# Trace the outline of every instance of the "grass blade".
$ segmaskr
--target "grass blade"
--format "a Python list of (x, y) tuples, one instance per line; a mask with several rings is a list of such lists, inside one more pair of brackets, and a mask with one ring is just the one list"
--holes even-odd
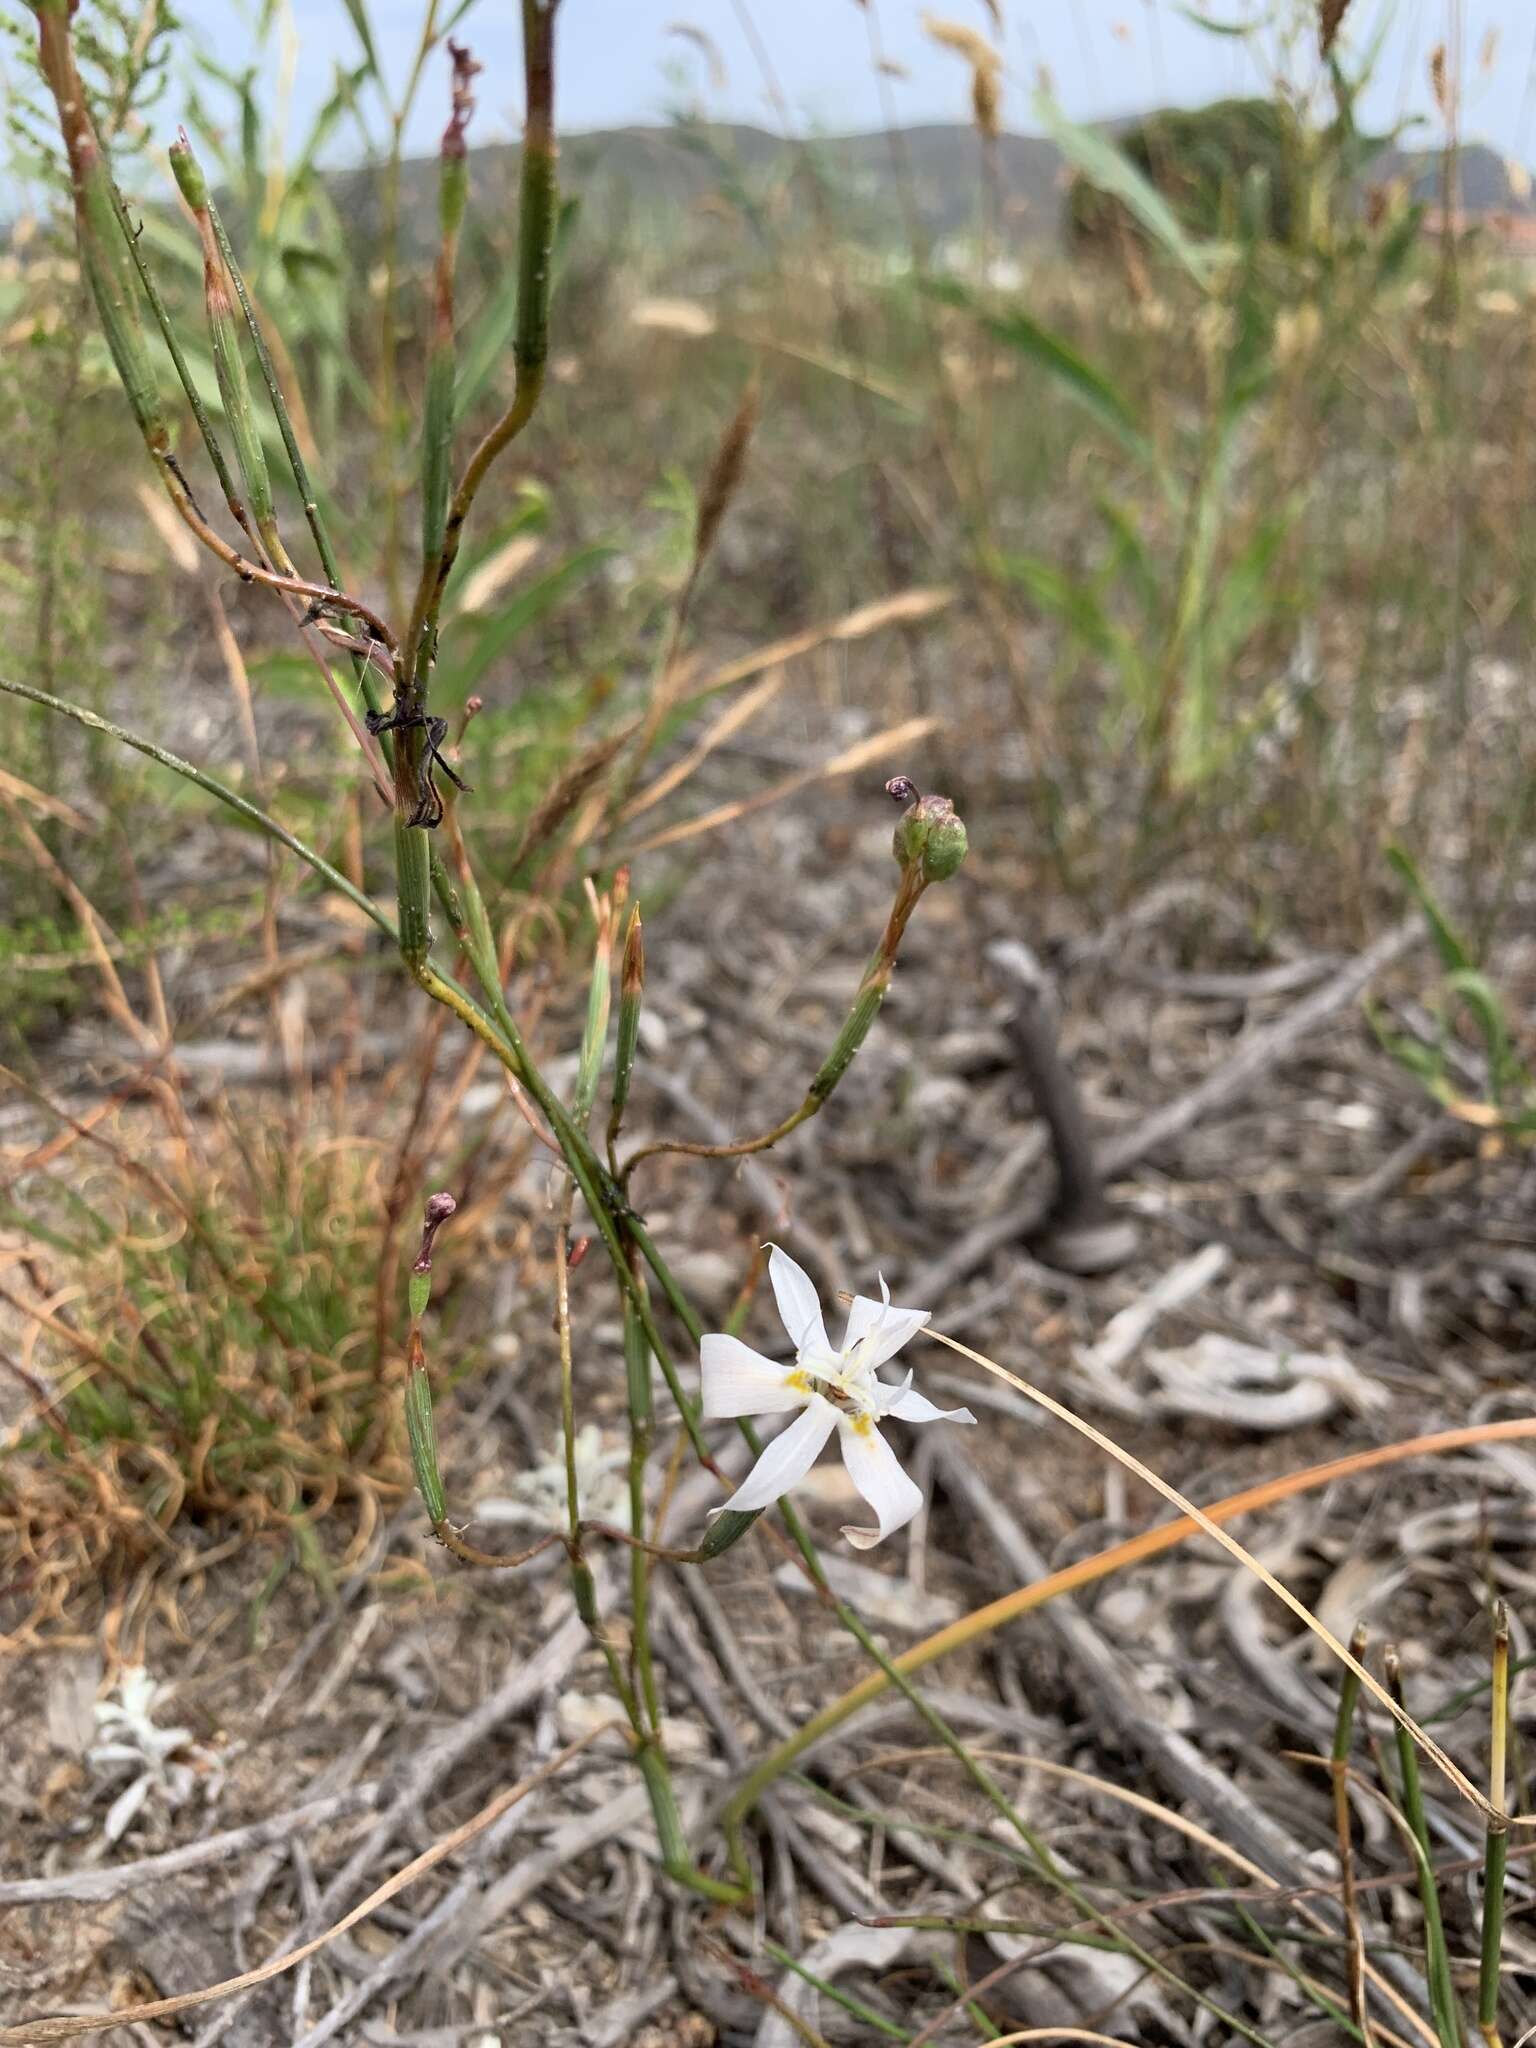
[(1041, 91), (1033, 101), (1036, 118), (1085, 181), (1119, 201), (1198, 284), (1207, 285), (1212, 271), (1225, 253), (1217, 246), (1193, 241), (1163, 196), (1134, 163), (1104, 135), (1067, 119), (1051, 95)]

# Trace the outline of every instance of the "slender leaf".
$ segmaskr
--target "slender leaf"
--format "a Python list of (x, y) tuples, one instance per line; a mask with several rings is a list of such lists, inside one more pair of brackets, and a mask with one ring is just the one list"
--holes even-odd
[(1421, 909), (1444, 968), (1450, 974), (1476, 972), (1476, 965), (1464, 943), (1441, 908), (1405, 849), (1395, 845), (1386, 850), (1387, 863), (1404, 883)]
[(584, 548), (518, 593), (489, 620), (467, 651), (456, 660), (444, 661), (439, 668), (439, 687), (452, 698), (472, 691), (519, 636), (618, 551), (613, 546), (600, 544)]
[(365, 0), (342, 0), (365, 56), (368, 72), (377, 78), (380, 74), (377, 53), (368, 16)]
[(956, 279), (925, 278), (920, 287), (931, 297), (970, 313), (986, 331), (1052, 377), (1109, 432), (1124, 449), (1152, 468), (1159, 466), (1156, 451), (1128, 399), (1106, 373), (1097, 368), (1058, 335), (1045, 328), (1019, 307), (1001, 313), (985, 307), (968, 287)]
[(1041, 91), (1034, 101), (1036, 117), (1085, 181), (1120, 201), (1191, 277), (1203, 285), (1227, 253), (1221, 246), (1192, 240), (1159, 190), (1121, 150), (1099, 132), (1068, 120), (1050, 94)]

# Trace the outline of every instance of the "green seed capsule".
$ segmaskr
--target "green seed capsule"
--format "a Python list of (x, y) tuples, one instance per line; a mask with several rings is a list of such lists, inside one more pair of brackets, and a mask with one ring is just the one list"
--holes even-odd
[(207, 212), (209, 196), (205, 176), (183, 130), (168, 152), (174, 174), (183, 197), (194, 213)]
[(157, 382), (140, 321), (133, 263), (117, 213), (110, 171), (91, 124), (71, 42), (69, 0), (33, 0), (39, 29), (38, 62), (57, 105), (61, 132), (68, 155), (82, 269), (96, 303), (107, 343), (136, 422), (152, 452), (161, 457), (170, 449), (169, 433), (160, 408)]
[(623, 949), (614, 1077), (609, 1129), (610, 1136), (616, 1136), (624, 1115), (636, 1057), (644, 984), (644, 949), (639, 903), (631, 908)]
[(606, 927), (595, 953), (589, 989), (589, 998), (571, 1114), (578, 1125), (584, 1126), (594, 1101), (605, 1050), (611, 1000), (611, 970)]
[(169, 151), (179, 187), (195, 217), (203, 252), (205, 305), (212, 354), (221, 397), (254, 524), (276, 568), (291, 574), (292, 564), (278, 532), (273, 493), (241, 346), (241, 323), (209, 212), (206, 179), (183, 131)]
[(409, 1374), (405, 1394), (405, 1411), (414, 1477), (433, 1527), (446, 1521), (446, 1500), (439, 1470), (430, 1380), (424, 1367), (417, 1365)]
[(465, 215), (468, 191), (468, 167), (465, 155), (449, 153), (445, 150), (440, 162), (439, 205), (440, 230), (445, 240), (457, 238)]
[(139, 314), (132, 267), (112, 199), (109, 170), (98, 156), (86, 165), (76, 196), (76, 214), (82, 264), (95, 301), (112, 358), (140, 431), (152, 445), (168, 445), (168, 433), (161, 410), (158, 385)]
[(895, 829), (892, 849), (899, 864), (906, 870), (916, 866), (925, 884), (949, 879), (964, 861), (968, 848), (967, 831), (949, 799), (938, 795), (920, 798), (904, 812)]
[(758, 1519), (763, 1510), (742, 1512), (725, 1509), (711, 1524), (699, 1549), (701, 1562), (715, 1559), (737, 1542)]

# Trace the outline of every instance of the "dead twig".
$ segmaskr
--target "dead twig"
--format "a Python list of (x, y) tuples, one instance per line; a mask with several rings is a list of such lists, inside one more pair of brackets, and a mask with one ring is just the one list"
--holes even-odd
[(471, 1819), (444, 1836), (371, 1893), (336, 1924), (295, 1950), (276, 1957), (234, 1979), (194, 1992), (96, 2015), (66, 2016), (40, 2019), (0, 2031), (3, 2048), (36, 2048), (40, 2043), (77, 2039), (90, 2034), (162, 2018), (264, 1983), (313, 1955), (488, 1828), (537, 1786), (556, 1774), (612, 1724), (604, 1723), (574, 1741), (543, 1765), (497, 1795)]
[(249, 1852), (286, 1841), (300, 1832), (379, 1806), (388, 1788), (375, 1782), (309, 1802), (248, 1825), (127, 1864), (0, 1883), (0, 1908), (63, 1902), (99, 1903), (185, 1872), (234, 1859)]

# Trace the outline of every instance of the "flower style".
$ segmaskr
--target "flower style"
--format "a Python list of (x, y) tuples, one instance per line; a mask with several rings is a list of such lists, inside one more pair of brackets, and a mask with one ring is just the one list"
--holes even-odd
[(968, 1409), (941, 1410), (912, 1388), (910, 1371), (898, 1386), (880, 1380), (878, 1372), (929, 1320), (929, 1311), (894, 1307), (882, 1277), (880, 1302), (857, 1296), (853, 1301), (841, 1347), (830, 1345), (815, 1287), (801, 1267), (775, 1246), (768, 1267), (779, 1313), (796, 1350), (793, 1366), (768, 1360), (731, 1335), (709, 1334), (701, 1342), (703, 1413), (708, 1420), (800, 1411), (796, 1418), (766, 1449), (726, 1505), (733, 1511), (764, 1510), (803, 1479), (835, 1428), (848, 1474), (877, 1517), (877, 1528), (844, 1527), (842, 1533), (856, 1548), (868, 1549), (911, 1520), (922, 1505), (922, 1491), (903, 1469), (877, 1425), (888, 1416), (915, 1423), (939, 1420), (974, 1423)]

